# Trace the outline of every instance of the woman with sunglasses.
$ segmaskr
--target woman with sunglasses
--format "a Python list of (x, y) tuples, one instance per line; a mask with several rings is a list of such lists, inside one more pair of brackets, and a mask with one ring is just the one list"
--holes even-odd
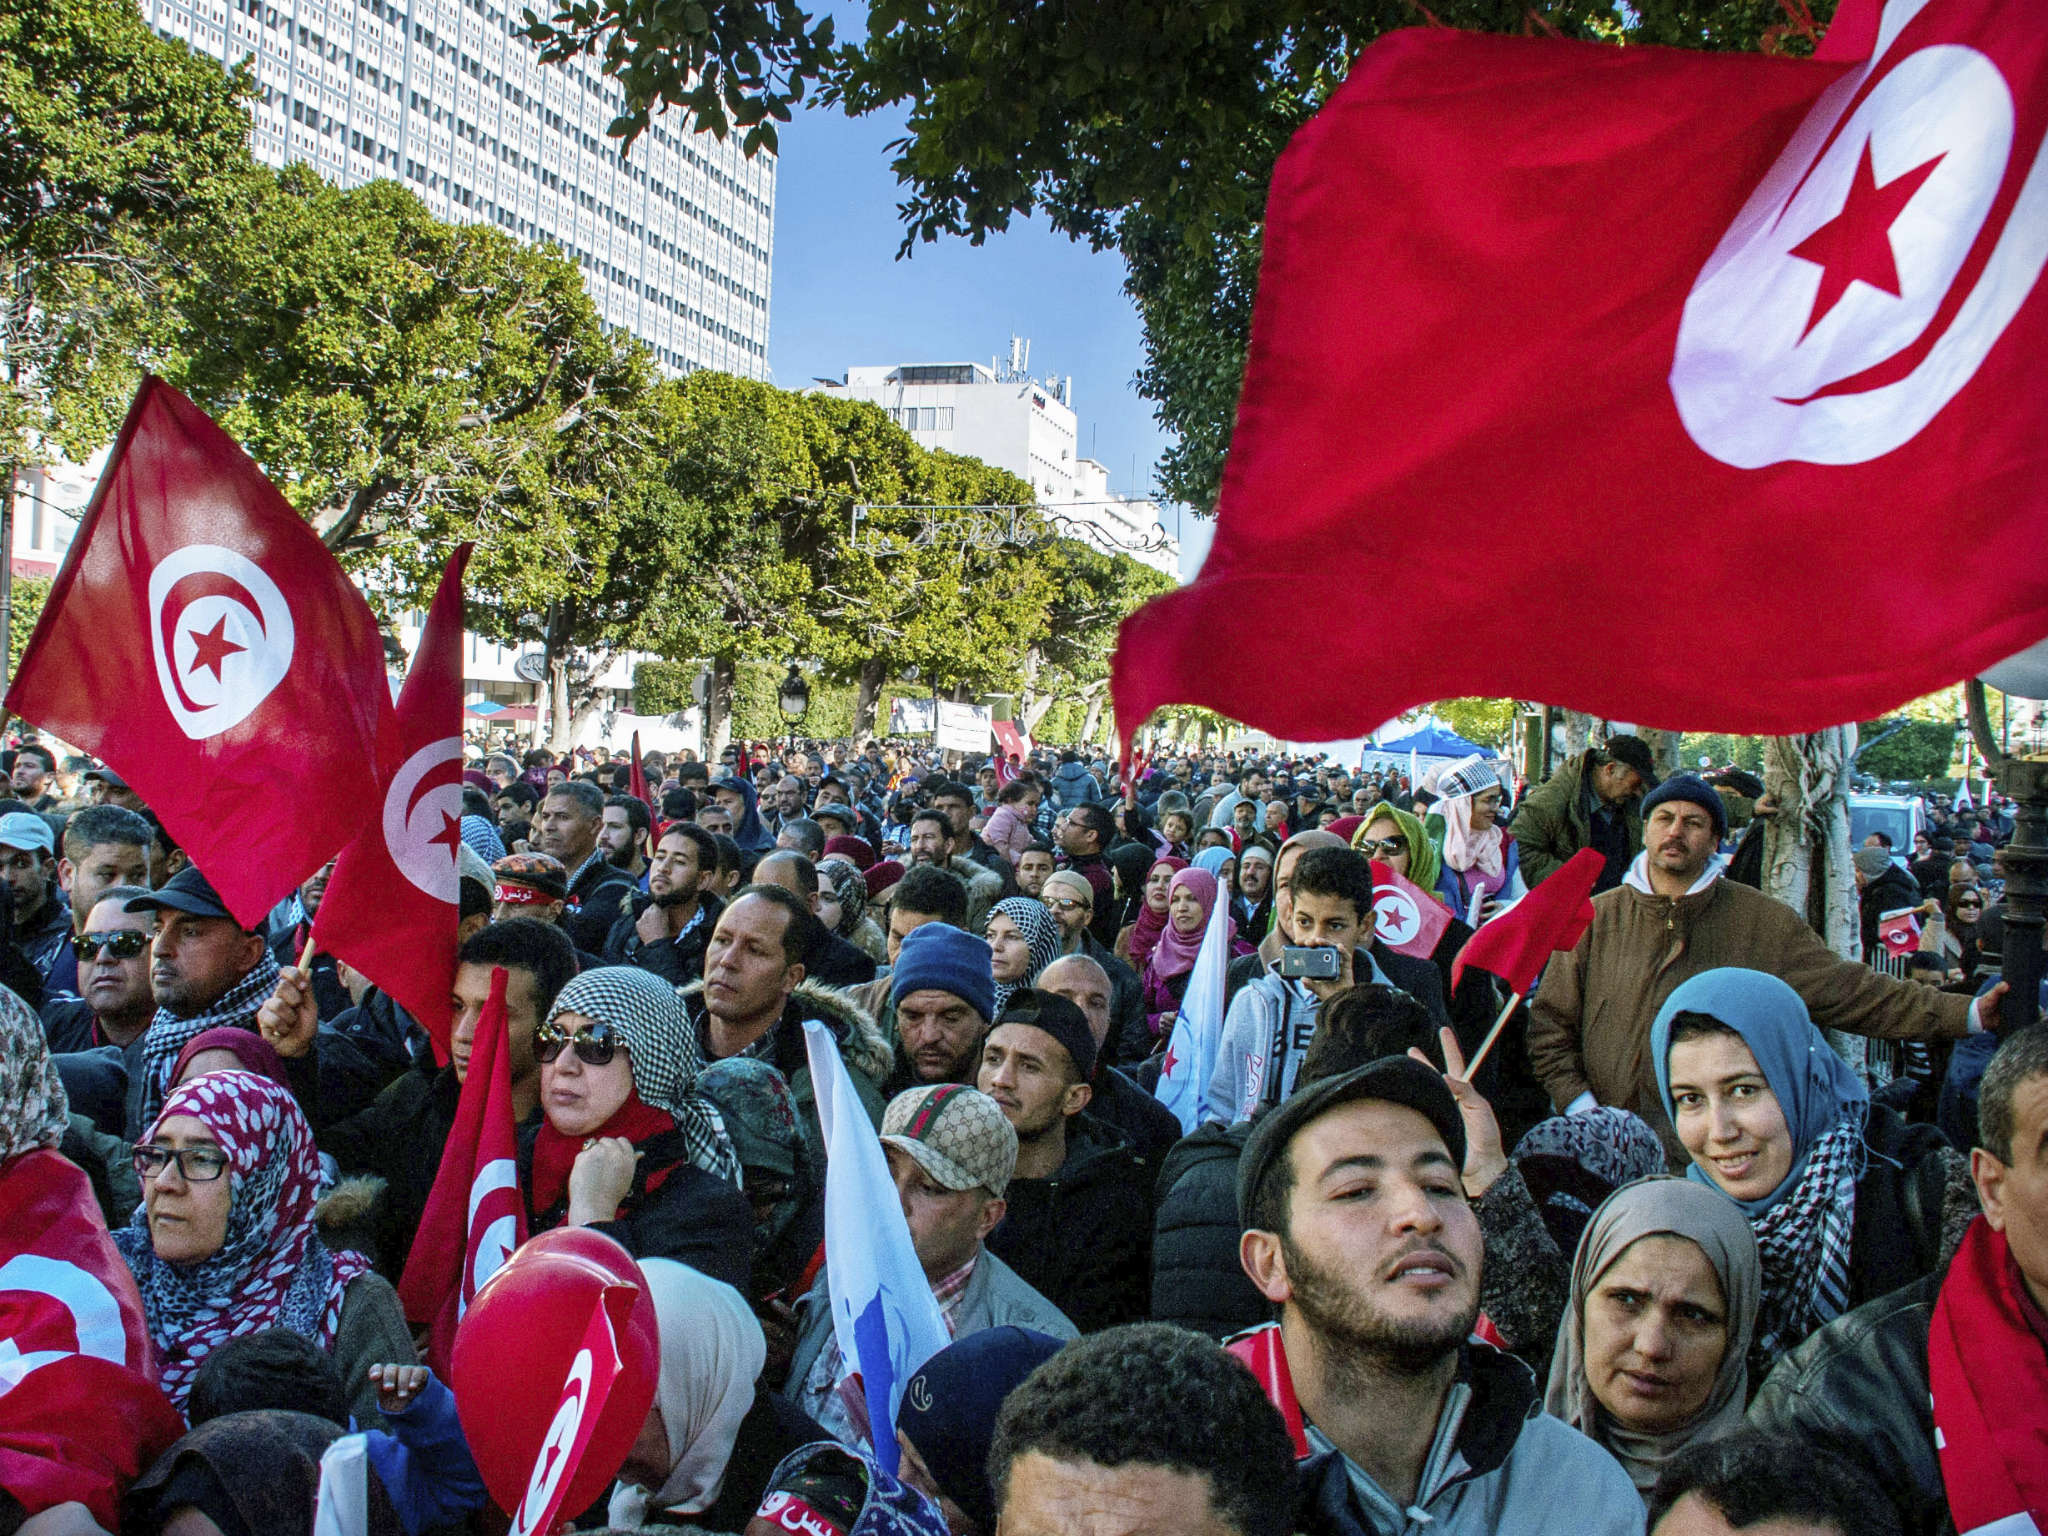
[(161, 1364), (161, 1384), (181, 1412), (206, 1355), (230, 1338), (269, 1328), (286, 1328), (314, 1341), (335, 1359), (358, 1423), (377, 1424), (378, 1384), (368, 1375), (371, 1364), (412, 1364), (417, 1359), (396, 1293), (359, 1252), (331, 1248), (323, 1237), (323, 1182), (311, 1127), (288, 1090), (269, 1078), (240, 1070), (208, 1072), (174, 1087), (133, 1157), (143, 1185), (143, 1204), (113, 1239), (135, 1277)]
[(1948, 887), (1939, 922), (1930, 924), (1920, 947), (1941, 956), (1949, 985), (1974, 983), (1980, 962), (1979, 926), (1988, 904), (1982, 886), (1957, 884)]
[(699, 1050), (671, 985), (637, 967), (602, 967), (583, 972), (565, 985), (533, 1040), (540, 1071), (542, 1122), (520, 1132), (520, 1171), (532, 1232), (567, 1225), (588, 1226), (615, 1239), (637, 1258), (669, 1257), (745, 1292), (753, 1261), (754, 1213), (743, 1193), (741, 1166), (719, 1111), (699, 1090)]

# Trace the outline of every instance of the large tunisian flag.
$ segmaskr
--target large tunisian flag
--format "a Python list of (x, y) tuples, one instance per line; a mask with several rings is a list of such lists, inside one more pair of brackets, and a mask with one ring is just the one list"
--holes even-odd
[(238, 445), (186, 398), (154, 377), (144, 379), (4, 702), (8, 711), (109, 762), (149, 804), (242, 922), (252, 926), (353, 836), (363, 820), (364, 780), (378, 776), (391, 714), (381, 643), (371, 611), (332, 555)]
[(33, 1150), (8, 1160), (0, 1171), (0, 1487), (32, 1514), (72, 1500), (84, 1503), (103, 1527), (118, 1529), (119, 1493), (184, 1432), (183, 1420), (156, 1383), (155, 1361), (141, 1302), (126, 1264), (109, 1239), (85, 1174), (53, 1150)]
[(464, 544), (450, 556), (395, 708), (400, 766), (383, 787), (380, 814), (341, 852), (324, 893), (312, 928), (315, 944), (345, 961), (395, 999), (429, 1031), (438, 1061), (448, 1062), (449, 1002), (456, 970), (462, 804), (462, 576), (473, 546)]
[[(1273, 179), (1251, 348), (1212, 549), (1196, 581), (1127, 619), (1114, 665), (1114, 709), (1127, 735), (1163, 704), (1199, 703), (1292, 739), (1323, 740), (1368, 730), (1417, 702), (1466, 693), (1537, 698), (1652, 725), (1777, 734), (1863, 718), (1984, 668), (2048, 635), (2048, 300), (2037, 281), (2048, 256), (2048, 34), (2037, 7), (1986, 0), (1890, 0), (1844, 0), (1819, 57), (1811, 61), (1408, 29), (1377, 42), (1281, 157)], [(1897, 581), (1895, 559), (1929, 538), (1991, 555), (1967, 584)], [(1366, 578), (1392, 539), (1427, 540), (1430, 557), (1403, 562), (1398, 592)]]

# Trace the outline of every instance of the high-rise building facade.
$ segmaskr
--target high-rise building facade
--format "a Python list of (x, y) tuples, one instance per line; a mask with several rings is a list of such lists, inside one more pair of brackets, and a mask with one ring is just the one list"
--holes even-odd
[(579, 265), (605, 324), (640, 337), (670, 371), (713, 369), (766, 378), (776, 160), (769, 153), (746, 159), (734, 134), (722, 143), (673, 110), (657, 120), (625, 157), (605, 131), (621, 112), (621, 93), (589, 57), (543, 66), (535, 46), (517, 34), (524, 0), (143, 0), (143, 16), (155, 29), (231, 66), (247, 58), (259, 92), (252, 105), (254, 153), (272, 166), (304, 161), (340, 186), (388, 177), (411, 188), (435, 216), (453, 222), (492, 222), (524, 241), (555, 243)]

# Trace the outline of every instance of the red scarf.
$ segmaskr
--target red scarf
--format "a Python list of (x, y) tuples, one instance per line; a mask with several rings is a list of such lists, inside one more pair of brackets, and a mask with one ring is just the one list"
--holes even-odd
[[(535, 1142), (532, 1170), (531, 1204), (535, 1214), (545, 1213), (565, 1198), (569, 1176), (577, 1155), (594, 1139), (620, 1136), (637, 1145), (657, 1135), (677, 1129), (672, 1113), (646, 1105), (633, 1089), (618, 1111), (601, 1127), (587, 1136), (566, 1136), (543, 1119)], [(663, 1169), (647, 1178), (646, 1190), (651, 1193), (664, 1181), (670, 1169)]]
[(2011, 1530), (2027, 1530), (2014, 1517), (2030, 1515), (2035, 1528), (2048, 1529), (2048, 1351), (2028, 1323), (2024, 1281), (2003, 1237), (1981, 1219), (1971, 1224), (1943, 1282), (1931, 1321), (1928, 1354), (1939, 1457), (1951, 1515), (1961, 1536), (2013, 1521)]

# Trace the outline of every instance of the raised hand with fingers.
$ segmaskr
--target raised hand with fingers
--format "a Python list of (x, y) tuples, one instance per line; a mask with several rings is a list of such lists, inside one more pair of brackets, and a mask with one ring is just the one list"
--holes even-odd
[[(1468, 1198), (1478, 1199), (1507, 1171), (1508, 1163), (1498, 1122), (1489, 1103), (1467, 1079), (1464, 1058), (1455, 1033), (1447, 1027), (1438, 1032), (1444, 1060), (1443, 1075), (1464, 1120), (1468, 1142), (1462, 1176)], [(1435, 1066), (1420, 1049), (1410, 1048), (1409, 1055), (1426, 1065)]]

